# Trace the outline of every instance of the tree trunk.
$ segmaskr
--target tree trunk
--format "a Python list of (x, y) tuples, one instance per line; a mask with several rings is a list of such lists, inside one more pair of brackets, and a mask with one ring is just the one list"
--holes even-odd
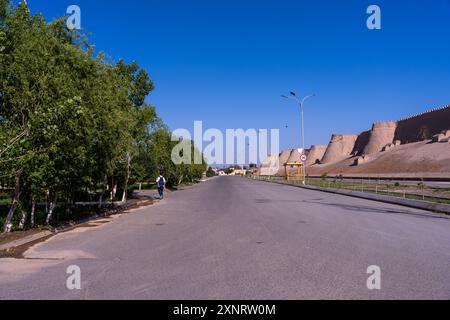
[(115, 197), (116, 195), (117, 187), (117, 183), (114, 178), (115, 177), (112, 177), (112, 181), (111, 198), (111, 203), (114, 204)]
[(20, 178), (22, 173), (22, 169), (16, 171), (15, 176), (15, 187), (14, 198), (11, 206), (5, 221), (4, 230), (5, 234), (11, 232), (12, 226), (12, 219), (15, 211), (19, 203), (20, 199), (21, 192), (20, 191)]
[(24, 230), (25, 225), (26, 221), (27, 214), (26, 210), (22, 210), (22, 215), (19, 225), (19, 230)]
[(70, 192), (67, 197), (66, 204), (66, 214), (69, 218), (70, 217), (72, 216), (73, 200), (73, 194), (74, 193)]
[(58, 198), (58, 194), (59, 193), (55, 192), (53, 201), (50, 204), (48, 213), (46, 219), (46, 224), (48, 225), (50, 222), (52, 218), (54, 210), (55, 210)]
[(45, 208), (45, 211), (48, 215), (49, 209), (48, 203), (49, 201), (49, 194), (50, 196), (49, 191), (48, 189), (46, 192)]
[(35, 222), (35, 214), (36, 202), (33, 197), (32, 201), (31, 210), (30, 218), (30, 222), (31, 228), (34, 228)]
[(128, 153), (127, 156), (127, 165), (125, 178), (124, 189), (123, 193), (122, 202), (127, 202), (128, 192), (128, 186), (129, 180), (131, 173), (131, 157)]
[(108, 179), (106, 175), (105, 176), (103, 184), (103, 188), (99, 198), (99, 202), (98, 209), (101, 209), (103, 204), (103, 198), (105, 193), (108, 188)]

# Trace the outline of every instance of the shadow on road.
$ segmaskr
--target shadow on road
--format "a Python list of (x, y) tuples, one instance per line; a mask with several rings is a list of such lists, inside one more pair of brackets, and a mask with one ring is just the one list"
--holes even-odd
[[(288, 199), (290, 200), (282, 199), (276, 199), (278, 200), (272, 199), (254, 199), (255, 203), (263, 204), (268, 203), (275, 203), (273, 202), (282, 203), (290, 203), (288, 202), (295, 203), (300, 203), (307, 202), (304, 200), (294, 200)], [(313, 200), (308, 200), (311, 201), (321, 201), (324, 199), (311, 199)]]
[(450, 219), (444, 216), (422, 213), (418, 213), (411, 211), (407, 209), (400, 209), (384, 207), (374, 207), (358, 205), (343, 204), (337, 203), (333, 203), (319, 202), (308, 200), (304, 200), (301, 202), (312, 203), (328, 206), (341, 208), (345, 211), (354, 211), (366, 213), (378, 213), (404, 215), (408, 215), (423, 218), (446, 219)]

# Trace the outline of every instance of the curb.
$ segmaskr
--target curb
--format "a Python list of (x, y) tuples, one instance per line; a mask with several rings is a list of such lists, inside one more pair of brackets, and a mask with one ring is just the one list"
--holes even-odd
[(273, 181), (259, 180), (255, 181), (261, 181), (300, 188), (310, 190), (342, 195), (347, 196), (369, 200), (404, 206), (429, 211), (436, 213), (441, 213), (446, 215), (450, 215), (450, 204), (445, 204), (433, 203), (424, 201), (401, 198), (392, 196), (373, 194), (359, 191), (345, 190), (333, 188), (325, 188), (313, 186), (308, 186), (298, 185)]
[[(25, 245), (29, 243), (34, 242), (47, 237), (51, 235), (55, 235), (64, 231), (66, 231), (91, 221), (111, 216), (117, 214), (126, 210), (138, 207), (149, 200), (143, 200), (138, 202), (128, 204), (114, 208), (107, 212), (100, 214), (96, 214), (84, 219), (79, 220), (54, 228), (25, 237), (20, 239), (14, 240), (5, 244), (0, 245), (0, 251), (7, 251), (13, 248)], [(159, 202), (156, 200), (152, 200), (153, 204)]]
[(54, 234), (52, 231), (46, 230), (48, 231), (43, 231), (23, 238), (12, 241), (2, 245), (0, 245), (0, 251), (4, 251), (7, 250), (24, 245), (28, 243), (36, 241)]

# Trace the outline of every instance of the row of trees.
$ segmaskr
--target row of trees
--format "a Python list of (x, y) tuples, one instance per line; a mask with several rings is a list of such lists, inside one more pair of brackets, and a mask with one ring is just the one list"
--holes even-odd
[[(135, 63), (127, 64), (123, 61), (113, 63), (103, 54), (94, 55), (94, 49), (83, 34), (66, 29), (64, 17), (49, 23), (40, 15), (31, 15), (25, 2), (15, 7), (7, 0), (0, 0), (0, 180), (14, 187), (11, 204), (5, 213), (0, 212), (0, 222), (7, 233), (16, 225), (22, 229), (26, 224), (34, 227), (36, 207), (39, 202), (46, 202), (45, 220), (47, 224), (55, 220), (54, 213), (58, 203), (64, 202), (66, 210), (70, 215), (75, 200), (83, 199), (88, 194), (96, 193), (100, 207), (107, 197), (127, 201), (129, 186), (135, 182), (153, 181), (162, 171), (172, 185), (199, 178), (206, 169), (206, 164), (175, 166), (171, 160), (171, 151), (176, 142), (171, 141), (171, 134), (158, 116), (154, 108), (144, 101), (155, 85), (145, 70)], [(192, 145), (192, 152), (197, 152)]]

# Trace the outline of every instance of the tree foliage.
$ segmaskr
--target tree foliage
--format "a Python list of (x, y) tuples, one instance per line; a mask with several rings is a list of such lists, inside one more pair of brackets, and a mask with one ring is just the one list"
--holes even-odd
[(104, 54), (94, 55), (94, 51), (84, 35), (67, 29), (63, 18), (48, 23), (41, 15), (31, 15), (25, 1), (14, 8), (8, 0), (0, 0), (0, 182), (15, 187), (12, 201), (6, 215), (0, 211), (0, 219), (4, 219), (4, 231), (10, 231), (14, 223), (15, 211), (25, 212), (34, 210), (35, 202), (40, 200), (48, 202), (46, 213), (47, 222), (55, 221), (54, 211), (58, 203), (65, 202), (69, 213), (75, 200), (93, 193), (99, 197), (100, 203), (108, 194), (111, 199), (116, 199), (115, 189), (122, 189), (122, 200), (126, 201), (128, 189), (134, 182), (153, 181), (160, 172), (164, 172), (170, 184), (175, 185), (184, 181), (198, 179), (206, 168), (205, 163), (199, 166), (191, 165), (175, 166), (170, 159), (171, 151), (174, 145), (169, 131), (158, 116), (155, 108), (146, 103), (146, 98), (155, 87), (147, 72), (135, 62), (128, 64), (121, 60), (114, 64), (108, 62)]

